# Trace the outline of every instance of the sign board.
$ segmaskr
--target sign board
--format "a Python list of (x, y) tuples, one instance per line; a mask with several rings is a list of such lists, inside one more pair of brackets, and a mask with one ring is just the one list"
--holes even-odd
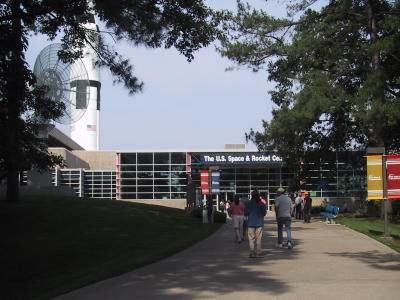
[(233, 166), (238, 165), (264, 165), (281, 164), (284, 160), (276, 154), (271, 153), (253, 152), (225, 152), (213, 153), (209, 153), (193, 153), (192, 156), (193, 161), (195, 160), (203, 165)]
[(387, 165), (387, 191), (388, 199), (400, 199), (400, 155), (391, 154), (393, 155), (387, 155), (386, 167)]
[(211, 174), (211, 190), (212, 194), (216, 194), (220, 193), (220, 172), (218, 171), (212, 171)]
[(200, 171), (201, 191), (203, 195), (208, 195), (210, 194), (209, 181), (209, 170), (202, 170)]
[(367, 155), (367, 179), (368, 193), (368, 197), (367, 195), (368, 200), (383, 200), (383, 187), (382, 164), (382, 155)]

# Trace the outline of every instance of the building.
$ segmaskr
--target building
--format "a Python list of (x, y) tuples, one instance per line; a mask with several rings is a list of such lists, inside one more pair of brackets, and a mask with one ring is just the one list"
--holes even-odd
[[(59, 147), (49, 147), (50, 151), (63, 156), (68, 168), (56, 169), (53, 175), (53, 184), (57, 186), (71, 186), (79, 197), (125, 200), (162, 204), (180, 207), (185, 204), (188, 175), (190, 175), (195, 187), (197, 200), (202, 198), (201, 191), (200, 174), (202, 170), (219, 171), (219, 193), (212, 195), (216, 199), (231, 199), (235, 193), (246, 197), (256, 188), (270, 199), (274, 199), (277, 188), (281, 186), (288, 188), (296, 176), (286, 168), (285, 162), (275, 153), (263, 153), (255, 151), (247, 151), (242, 145), (226, 145), (225, 149), (215, 150), (197, 150), (189, 149), (178, 151), (174, 150), (154, 151), (150, 150), (140, 151), (86, 151), (70, 143), (63, 136), (65, 145), (55, 144)], [(304, 188), (311, 192), (312, 198), (355, 197), (359, 198), (363, 196), (365, 189), (365, 173), (362, 153), (356, 152), (346, 153), (329, 153), (321, 156), (311, 153), (306, 154), (303, 167), (303, 171), (305, 178)]]
[[(179, 207), (185, 207), (188, 179), (190, 175), (195, 191), (196, 200), (200, 201), (203, 196), (201, 190), (201, 171), (218, 172), (219, 179), (218, 193), (212, 194), (213, 199), (231, 200), (235, 193), (247, 198), (255, 187), (269, 199), (274, 200), (278, 187), (288, 188), (293, 185), (293, 181), (298, 179), (286, 166), (285, 161), (276, 153), (264, 153), (246, 150), (244, 145), (225, 145), (225, 149), (211, 150), (198, 150), (194, 149), (154, 151), (150, 150), (136, 151), (87, 151), (54, 127), (49, 134), (49, 151), (62, 156), (66, 163), (66, 167), (54, 169), (51, 177), (45, 177), (49, 185), (72, 188), (77, 196), (89, 198), (125, 200)], [(306, 153), (301, 167), (304, 180), (303, 188), (309, 191), (316, 204), (325, 199), (344, 198), (360, 199), (365, 197), (365, 164), (362, 152), (332, 153)], [(24, 185), (38, 185), (42, 178), (31, 178), (25, 171), (20, 182)], [(37, 172), (30, 172), (37, 177)]]

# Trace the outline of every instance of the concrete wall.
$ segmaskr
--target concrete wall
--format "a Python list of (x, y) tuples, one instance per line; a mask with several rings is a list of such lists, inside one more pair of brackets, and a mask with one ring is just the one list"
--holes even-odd
[(162, 200), (156, 199), (143, 200), (145, 199), (141, 200), (116, 200), (119, 201), (124, 201), (136, 203), (142, 203), (147, 204), (158, 205), (168, 207), (181, 209), (185, 209), (186, 205), (186, 199), (160, 199)]
[(49, 152), (54, 153), (52, 154), (60, 155), (63, 157), (66, 162), (66, 168), (80, 168), (89, 169), (89, 164), (84, 160), (83, 160), (75, 155), (70, 151), (64, 148), (49, 148)]
[(107, 170), (116, 171), (116, 151), (93, 151), (77, 150), (71, 151), (75, 156), (84, 161), (88, 163), (88, 169), (95, 170)]

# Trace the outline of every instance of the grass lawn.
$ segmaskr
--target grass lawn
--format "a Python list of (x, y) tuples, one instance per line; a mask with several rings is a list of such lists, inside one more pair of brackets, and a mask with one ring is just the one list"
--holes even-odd
[(383, 237), (384, 225), (384, 221), (380, 219), (376, 218), (365, 218), (343, 217), (339, 217), (335, 220), (339, 223), (345, 225), (350, 228), (360, 232), (367, 235), (392, 248), (398, 252), (400, 252), (400, 224), (389, 223), (389, 232), (391, 237), (387, 239)]
[(27, 199), (15, 204), (0, 202), (0, 299), (46, 299), (109, 277), (120, 274), (150, 263), (177, 252), (208, 236), (219, 228), (218, 224), (200, 224), (201, 220), (186, 216), (182, 210), (150, 205), (108, 200), (64, 199)]

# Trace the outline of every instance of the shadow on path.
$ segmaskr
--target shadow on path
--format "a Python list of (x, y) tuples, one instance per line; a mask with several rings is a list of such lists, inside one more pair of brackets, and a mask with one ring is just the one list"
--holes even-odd
[(346, 252), (336, 253), (325, 253), (328, 255), (338, 257), (345, 257), (351, 259), (355, 259), (369, 265), (374, 268), (385, 270), (400, 271), (400, 259), (398, 253), (387, 253), (383, 254), (382, 251), (375, 250), (371, 251)]
[(256, 292), (272, 296), (276, 296), (291, 291), (291, 286), (283, 280), (278, 279), (271, 274), (271, 261), (275, 263), (280, 260), (292, 260), (299, 254), (295, 247), (291, 250), (280, 248), (275, 248), (276, 239), (274, 235), (276, 230), (271, 219), (266, 219), (263, 241), (263, 252), (266, 257), (258, 258), (248, 258), (249, 248), (247, 240), (240, 244), (234, 243), (233, 238), (233, 230), (231, 224), (226, 224), (218, 231), (207, 239), (182, 252), (164, 260), (117, 277), (95, 284), (60, 297), (60, 299), (177, 299), (181, 298), (192, 299), (208, 297), (215, 298), (232, 293), (252, 293)]
[(195, 246), (189, 250), (176, 255), (162, 262), (138, 270), (130, 275), (128, 280), (121, 282), (122, 288), (131, 289), (132, 287), (139, 288), (141, 284), (145, 285), (150, 281), (152, 285), (151, 293), (144, 292), (141, 297), (157, 297), (165, 299), (187, 298), (191, 298), (223, 295), (236, 292), (263, 292), (272, 295), (277, 295), (288, 292), (291, 288), (287, 283), (276, 279), (267, 271), (267, 267), (271, 260), (291, 260), (297, 255), (297, 250), (279, 249), (275, 248), (276, 237), (271, 234), (276, 230), (272, 226), (273, 221), (267, 219), (263, 239), (263, 258), (248, 258), (248, 241), (238, 244), (233, 242), (233, 230), (230, 224), (227, 224), (207, 240)]

